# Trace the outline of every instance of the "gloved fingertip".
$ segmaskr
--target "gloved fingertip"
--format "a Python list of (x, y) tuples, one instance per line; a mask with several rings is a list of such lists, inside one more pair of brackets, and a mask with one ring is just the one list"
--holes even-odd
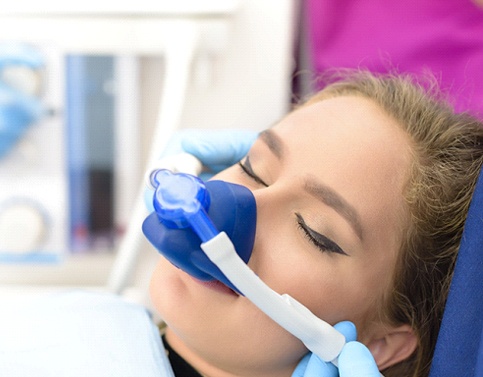
[(194, 137), (193, 133), (185, 136), (185, 138), (181, 140), (181, 144), (182, 150), (187, 153), (191, 154), (200, 160), (204, 164), (209, 164), (214, 158), (216, 162), (216, 159), (220, 157), (217, 154), (217, 150), (213, 145), (201, 138)]
[(160, 158), (167, 156), (175, 155), (184, 152), (184, 150), (182, 146), (183, 138), (185, 137), (183, 131), (179, 131), (174, 133), (173, 134), (168, 141), (164, 149), (160, 155)]
[(357, 338), (357, 331), (356, 327), (352, 322), (348, 321), (343, 321), (338, 323), (333, 327), (337, 330), (343, 334), (346, 339), (346, 343), (347, 342), (355, 341)]
[(338, 371), (336, 367), (331, 363), (325, 362), (313, 353), (307, 365), (306, 371), (303, 377), (338, 377)]
[(293, 373), (291, 377), (303, 377), (308, 363), (310, 359), (311, 355), (309, 352), (308, 354), (306, 354), (298, 364)]
[(182, 148), (188, 153), (192, 154), (206, 165), (223, 164), (225, 168), (235, 163), (245, 156), (258, 135), (255, 131), (239, 129), (213, 129), (211, 130), (203, 130), (202, 134), (194, 132), (186, 134), (182, 141)]
[(346, 344), (342, 350), (341, 354), (339, 356), (339, 368), (341, 376), (351, 376), (355, 375), (363, 377), (379, 377), (380, 375), (377, 365), (372, 354), (366, 346), (359, 342), (352, 341)]

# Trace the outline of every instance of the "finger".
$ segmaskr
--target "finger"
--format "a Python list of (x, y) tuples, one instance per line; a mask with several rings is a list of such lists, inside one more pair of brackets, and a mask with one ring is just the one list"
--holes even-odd
[(333, 327), (337, 330), (342, 333), (345, 337), (347, 342), (355, 341), (357, 338), (357, 331), (355, 326), (352, 322), (348, 321), (343, 321), (338, 323)]
[(182, 140), (186, 137), (187, 137), (188, 132), (192, 132), (190, 131), (185, 130), (177, 132), (176, 132), (171, 136), (166, 145), (164, 148), (164, 150), (160, 151), (160, 158), (167, 156), (176, 155), (184, 152), (182, 145)]
[(377, 365), (373, 357), (368, 348), (361, 343), (357, 342), (349, 342), (344, 347), (339, 357), (339, 371), (341, 377), (351, 377), (355, 376), (360, 377), (379, 377), (380, 375)]
[(294, 371), (292, 375), (292, 377), (304, 377), (305, 371), (307, 367), (307, 365), (310, 359), (311, 353), (307, 353), (299, 363)]
[(242, 130), (204, 130), (202, 134), (194, 133), (188, 134), (182, 141), (182, 146), (185, 151), (192, 154), (199, 159), (206, 165), (223, 165), (228, 166), (235, 163), (245, 156), (258, 135), (254, 131)]

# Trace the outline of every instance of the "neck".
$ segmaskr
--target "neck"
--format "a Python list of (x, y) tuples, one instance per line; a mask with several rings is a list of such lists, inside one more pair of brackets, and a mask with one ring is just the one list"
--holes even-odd
[(255, 376), (260, 377), (291, 376), (293, 371), (292, 369), (283, 371), (279, 370), (266, 372), (255, 370), (244, 365), (225, 365), (222, 363), (211, 362), (192, 349), (173, 331), (168, 327), (165, 334), (165, 338), (172, 349), (204, 377), (251, 377)]

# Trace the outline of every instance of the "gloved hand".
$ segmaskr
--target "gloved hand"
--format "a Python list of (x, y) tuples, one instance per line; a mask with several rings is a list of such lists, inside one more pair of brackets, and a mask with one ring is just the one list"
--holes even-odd
[(306, 355), (298, 365), (291, 377), (379, 377), (381, 376), (373, 357), (369, 350), (361, 343), (355, 341), (356, 337), (356, 331), (355, 326), (350, 322), (346, 321), (336, 324), (334, 327), (343, 334), (348, 342), (343, 348), (338, 360), (339, 368), (330, 363), (325, 362), (315, 355), (311, 354)]
[[(22, 87), (22, 80), (19, 82), (4, 82), (2, 75), (0, 83), (0, 157), (3, 157), (22, 136), (30, 125), (46, 114), (46, 110), (38, 97), (30, 93), (25, 92)], [(11, 43), (0, 44), (0, 74), (9, 67), (25, 67), (34, 71), (40, 69), (44, 64), (43, 59), (39, 52), (34, 48), (27, 45)]]
[(186, 129), (178, 132), (172, 137), (161, 157), (184, 152), (192, 154), (200, 160), (209, 170), (209, 174), (215, 174), (239, 161), (245, 156), (259, 133), (250, 130), (230, 129), (211, 130), (203, 129)]
[[(207, 170), (200, 175), (201, 179), (206, 181), (213, 175), (236, 163), (244, 157), (259, 134), (255, 131), (236, 129), (222, 129), (218, 130), (196, 129), (184, 129), (175, 133), (169, 141), (160, 158), (185, 152), (191, 154), (200, 160)], [(145, 195), (145, 204), (149, 211), (153, 212), (152, 198), (153, 194), (153, 190), (146, 190)]]
[(38, 99), (13, 90), (0, 82), (0, 158), (7, 154), (10, 150), (24, 134), (28, 127), (40, 118), (44, 113), (44, 108), (42, 104)]

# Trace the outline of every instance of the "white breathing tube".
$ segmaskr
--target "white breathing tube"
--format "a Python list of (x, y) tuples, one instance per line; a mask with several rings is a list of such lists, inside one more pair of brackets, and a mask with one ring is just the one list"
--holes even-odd
[(334, 362), (346, 342), (345, 337), (326, 322), (317, 317), (304, 306), (287, 294), (280, 295), (267, 286), (243, 261), (237, 254), (231, 241), (225, 233), (223, 231), (209, 241), (201, 244), (201, 248), (213, 263), (218, 266), (223, 273), (239, 291), (274, 321), (303, 342), (308, 349), (319, 356), (322, 360)]

